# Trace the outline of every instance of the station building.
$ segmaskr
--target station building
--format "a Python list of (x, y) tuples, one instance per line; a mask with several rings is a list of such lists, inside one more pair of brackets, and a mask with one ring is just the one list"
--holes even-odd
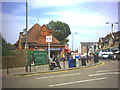
[[(46, 42), (46, 36), (52, 36), (52, 42), (50, 42), (50, 48), (51, 54), (50, 54), (52, 58), (53, 55), (61, 57), (64, 52), (65, 45), (60, 43), (61, 42), (57, 40), (52, 34), (53, 34), (53, 30), (52, 29), (48, 29), (46, 26), (46, 25), (41, 26), (38, 24), (34, 24), (36, 25), (32, 26), (32, 28), (27, 31), (27, 38), (28, 50), (33, 51), (37, 50), (38, 51), (48, 51), (48, 42)], [(16, 49), (19, 50), (25, 50), (26, 40), (26, 33), (22, 32), (19, 33), (19, 38), (15, 45), (16, 45)]]

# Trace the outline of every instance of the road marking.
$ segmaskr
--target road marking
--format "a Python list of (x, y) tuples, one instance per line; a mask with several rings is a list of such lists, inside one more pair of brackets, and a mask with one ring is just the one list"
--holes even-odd
[(110, 69), (112, 70), (108, 70), (96, 71), (99, 72), (105, 72), (112, 71), (116, 71), (117, 70), (118, 71), (120, 69)]
[(79, 81), (71, 82), (63, 83), (59, 84), (49, 85), (49, 87), (52, 87), (65, 85), (78, 83), (84, 82), (93, 81), (100, 80), (107, 79), (107, 77), (105, 77), (101, 78), (91, 79)]
[(117, 60), (115, 61), (110, 61), (113, 62), (117, 62)]
[(94, 74), (88, 75), (91, 76), (95, 76), (100, 75), (111, 74), (120, 74), (119, 72), (112, 72), (108, 73), (104, 73)]
[(55, 76), (50, 76), (46, 77), (34, 78), (37, 79), (43, 79), (47, 78), (60, 77), (68, 76), (77, 75), (81, 73), (75, 73), (73, 74), (68, 74)]

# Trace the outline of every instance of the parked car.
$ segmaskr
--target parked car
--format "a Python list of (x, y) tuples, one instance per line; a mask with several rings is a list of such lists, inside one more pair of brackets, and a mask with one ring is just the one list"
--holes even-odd
[(116, 55), (116, 59), (119, 60), (120, 60), (120, 51), (116, 51), (115, 53), (114, 51), (114, 55)]
[(106, 50), (100, 50), (99, 54), (98, 55), (99, 58), (105, 58), (105, 59), (109, 58), (110, 55), (114, 55), (112, 54), (114, 53)]

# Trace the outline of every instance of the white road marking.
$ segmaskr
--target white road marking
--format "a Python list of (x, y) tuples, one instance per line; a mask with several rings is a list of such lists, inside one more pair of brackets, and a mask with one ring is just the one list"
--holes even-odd
[(118, 71), (120, 69), (110, 69), (112, 70), (108, 70), (96, 71), (99, 72), (105, 72), (112, 71), (116, 71), (117, 70)]
[(50, 76), (46, 77), (48, 76), (44, 77), (36, 78), (34, 79), (43, 79), (47, 78), (60, 77), (68, 76), (77, 75), (81, 73), (75, 73), (73, 74), (68, 74), (55, 76)]
[(79, 81), (71, 82), (63, 83), (59, 84), (49, 85), (49, 87), (52, 87), (65, 85), (78, 83), (84, 82), (93, 81), (100, 80), (107, 79), (107, 77), (105, 77), (101, 78), (91, 79)]
[(107, 73), (104, 73), (92, 74), (88, 76), (95, 76), (100, 75), (111, 74), (120, 74), (119, 72), (111, 72)]

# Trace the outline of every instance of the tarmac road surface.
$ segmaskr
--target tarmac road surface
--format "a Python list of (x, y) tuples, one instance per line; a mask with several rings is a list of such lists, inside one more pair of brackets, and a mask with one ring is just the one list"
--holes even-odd
[(95, 66), (83, 68), (72, 70), (61, 71), (55, 72), (45, 73), (41, 73), (30, 75), (14, 77), (13, 76), (3, 77), (3, 81), (2, 87), (5, 88), (118, 88), (118, 79), (120, 79), (120, 78), (117, 77), (120, 75), (120, 70), (118, 68), (118, 64), (120, 61), (102, 60), (102, 64)]

